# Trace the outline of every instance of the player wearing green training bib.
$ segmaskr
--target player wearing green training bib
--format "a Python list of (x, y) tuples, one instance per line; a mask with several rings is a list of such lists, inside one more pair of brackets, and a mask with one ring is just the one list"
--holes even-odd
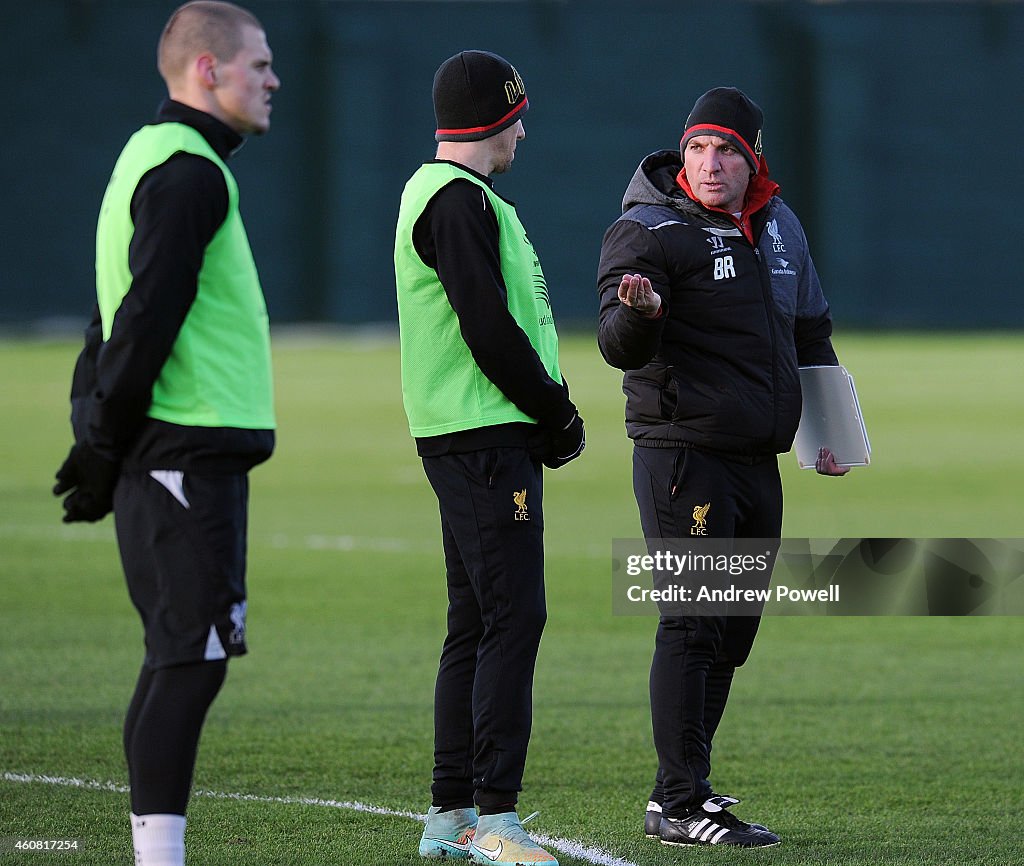
[(224, 161), (198, 129), (185, 122), (163, 122), (142, 128), (131, 138), (117, 162), (101, 207), (96, 246), (97, 294), (105, 341), (110, 339), (116, 314), (133, 283), (128, 258), (131, 244), (145, 242), (135, 236), (131, 203), (141, 178), (179, 153), (203, 157), (220, 169), (228, 195), (227, 215), (205, 248), (193, 300), (154, 384), (152, 399), (146, 413), (148, 417), (190, 427), (236, 427), (246, 429), (272, 429), (274, 425), (268, 319), (264, 299), (239, 210), (237, 184)]
[[(529, 341), (544, 371), (553, 383), (562, 384), (558, 361), (558, 344), (544, 277), (538, 259), (513, 205), (494, 193), (487, 181), (471, 170), (451, 162), (432, 162), (421, 167), (405, 186), (396, 241), (396, 262), (400, 321), (416, 324), (401, 331), (403, 396), (412, 434), (418, 438), (513, 422), (534, 424), (536, 419), (519, 408), (480, 368), (460, 330), (460, 318), (438, 278), (438, 273), (415, 252), (413, 225), (437, 194), (454, 181), (465, 181), (479, 188), (480, 211), (493, 214), (497, 224), (500, 275), (508, 313)], [(436, 390), (443, 382), (446, 400), (438, 400)], [(476, 195), (463, 189), (476, 205)]]
[(270, 97), (278, 87), (264, 30), (250, 13), (230, 3), (203, 0), (186, 4), (172, 15), (160, 41), (158, 60), (169, 94), (154, 123), (134, 133), (119, 156), (103, 198), (96, 233), (96, 312), (77, 364), (72, 389), (73, 450), (59, 471), (55, 493), (64, 494), (65, 522), (99, 520), (112, 510), (129, 593), (145, 625), (145, 657), (125, 720), (123, 742), (129, 771), (134, 863), (179, 866), (184, 863), (185, 816), (202, 724), (226, 676), (228, 658), (246, 653), (246, 537), (249, 470), (271, 456), (275, 439), (268, 318), (264, 298), (240, 213), (238, 187), (226, 162), (247, 135), (269, 129)]
[(410, 428), (429, 481), (439, 501), (448, 585), (448, 629), (435, 686), (435, 741), (432, 802), (418, 852), (425, 858), (558, 865), (522, 828), (516, 810), (530, 738), (534, 665), (546, 616), (544, 592), (542, 465), (557, 468), (581, 454), (585, 430), (563, 380), (548, 290), (540, 263), (513, 204), (494, 191), (489, 175), (508, 171), (524, 132), (521, 117), (528, 105), (522, 79), (504, 59), (488, 52), (464, 51), (445, 62), (435, 76), (433, 95), (439, 144), (435, 160), (416, 170), (403, 191), (396, 234), (395, 261), (401, 341), (403, 398)]

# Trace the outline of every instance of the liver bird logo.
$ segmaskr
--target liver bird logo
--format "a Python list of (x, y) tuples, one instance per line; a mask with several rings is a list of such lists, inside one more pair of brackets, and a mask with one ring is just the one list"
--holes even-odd
[(522, 490), (513, 492), (513, 498), (518, 510), (517, 514), (523, 514), (527, 513), (527, 508), (526, 499), (527, 491), (524, 487)]
[(703, 505), (698, 505), (694, 507), (693, 514), (693, 518), (695, 522), (695, 528), (700, 529), (704, 529), (706, 526), (706, 516), (710, 508), (710, 502)]

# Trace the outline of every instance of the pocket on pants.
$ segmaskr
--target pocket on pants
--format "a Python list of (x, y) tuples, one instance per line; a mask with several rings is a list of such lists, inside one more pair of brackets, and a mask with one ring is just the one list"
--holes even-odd
[(675, 455), (669, 488), (669, 493), (670, 501), (676, 500), (683, 489), (684, 477), (686, 473), (687, 464), (692, 462), (693, 449), (684, 447), (679, 449)]

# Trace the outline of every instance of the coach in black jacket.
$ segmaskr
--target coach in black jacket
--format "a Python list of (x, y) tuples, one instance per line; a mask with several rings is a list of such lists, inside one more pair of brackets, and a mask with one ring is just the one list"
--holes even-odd
[[(606, 362), (625, 371), (626, 430), (634, 442), (634, 486), (644, 534), (651, 542), (697, 534), (723, 538), (780, 538), (782, 519), (782, 493), (776, 455), (791, 448), (802, 410), (798, 366), (838, 364), (831, 342), (831, 319), (799, 220), (780, 198), (761, 154), (762, 112), (735, 88), (716, 88), (701, 96), (688, 118), (679, 151), (661, 151), (644, 158), (626, 191), (622, 216), (605, 232), (599, 269), (600, 314), (599, 345)], [(727, 844), (755, 848), (779, 843), (779, 837), (760, 825), (745, 824), (727, 812), (736, 798), (716, 796), (709, 782), (711, 741), (724, 710), (734, 672), (747, 658), (760, 620), (755, 616), (674, 616), (662, 614), (651, 672), (652, 713), (659, 768), (647, 815), (646, 833), (668, 844)], [(822, 474), (844, 474), (824, 448), (816, 466)]]

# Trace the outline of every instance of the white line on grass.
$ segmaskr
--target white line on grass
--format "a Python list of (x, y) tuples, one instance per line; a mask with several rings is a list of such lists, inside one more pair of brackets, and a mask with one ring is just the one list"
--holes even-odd
[[(346, 553), (366, 551), (383, 554), (434, 554), (441, 559), (440, 541), (432, 540), (412, 541), (407, 538), (321, 534), (291, 535), (284, 533), (275, 533), (268, 536), (250, 538), (250, 548), (255, 549), (264, 544), (278, 550), (296, 550)], [(84, 526), (80, 524), (70, 525), (7, 524), (0, 527), (0, 538), (15, 538), (20, 540), (74, 542), (111, 542), (114, 537), (113, 526), (109, 524)], [(546, 545), (548, 555), (581, 556), (596, 559), (610, 557), (611, 543), (582, 544), (572, 540), (551, 539)]]
[[(322, 807), (367, 813), (384, 816), (405, 818), (423, 822), (425, 815), (409, 811), (391, 809), (355, 801), (341, 801), (318, 798), (270, 796), (240, 793), (210, 791), (199, 789), (192, 792), (193, 796), (206, 798), (281, 805), (294, 805)], [(532, 837), (540, 844), (556, 849), (566, 855), (600, 866), (637, 866), (632, 862), (615, 856), (599, 848), (575, 841), (533, 832)], [(1, 777), (6, 782), (45, 784), (49, 785), (115, 793), (128, 793), (129, 788), (122, 784), (94, 780), (35, 774), (4, 772)]]

